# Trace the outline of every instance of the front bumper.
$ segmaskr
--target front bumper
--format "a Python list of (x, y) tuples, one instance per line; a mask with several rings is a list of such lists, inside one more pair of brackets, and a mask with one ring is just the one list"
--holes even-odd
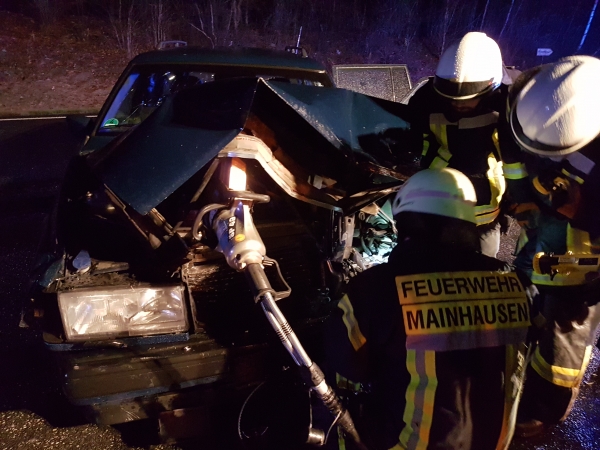
[(189, 340), (183, 342), (115, 348), (99, 348), (74, 351), (57, 351), (53, 353), (58, 363), (64, 392), (71, 403), (85, 407), (90, 419), (102, 424), (112, 424), (148, 418), (156, 418), (162, 412), (206, 402), (207, 392), (224, 391), (240, 390), (264, 380), (276, 359), (266, 344), (258, 344), (223, 348), (213, 340), (201, 335), (192, 335)]

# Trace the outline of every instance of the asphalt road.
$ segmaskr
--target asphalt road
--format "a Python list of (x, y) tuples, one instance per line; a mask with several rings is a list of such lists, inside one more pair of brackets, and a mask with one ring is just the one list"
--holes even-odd
[[(78, 141), (67, 129), (64, 119), (52, 120), (0, 121), (0, 299), (0, 404), (0, 450), (15, 449), (64, 449), (115, 450), (134, 448), (148, 448), (148, 439), (144, 433), (126, 429), (122, 432), (114, 428), (86, 424), (80, 413), (69, 405), (62, 394), (48, 351), (44, 348), (39, 329), (20, 327), (22, 304), (27, 298), (29, 272), (36, 259), (36, 253), (40, 234), (59, 188), (61, 178), (70, 157), (75, 153)], [(174, 449), (169, 446), (156, 446), (155, 448)]]
[[(78, 411), (69, 405), (63, 396), (48, 353), (42, 344), (39, 329), (19, 327), (22, 302), (27, 301), (28, 274), (35, 261), (39, 238), (68, 160), (77, 148), (77, 139), (68, 132), (65, 121), (61, 119), (45, 120), (0, 121), (0, 364), (0, 450), (15, 449), (61, 449), (116, 450), (137, 448), (175, 450), (185, 447), (154, 444), (150, 426), (100, 427), (86, 423)], [(565, 423), (552, 428), (539, 437), (526, 440), (514, 440), (510, 450), (556, 450), (600, 449), (600, 358), (596, 349), (595, 354), (584, 380), (579, 398), (572, 413)], [(505, 239), (502, 244), (501, 256), (508, 259), (512, 243), (510, 239)], [(196, 443), (192, 448), (201, 448), (201, 443)], [(512, 227), (512, 236), (518, 230)]]

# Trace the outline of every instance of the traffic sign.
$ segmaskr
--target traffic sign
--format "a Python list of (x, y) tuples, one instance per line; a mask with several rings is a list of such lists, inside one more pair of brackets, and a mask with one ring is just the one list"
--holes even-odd
[(550, 56), (553, 52), (553, 50), (549, 48), (537, 48), (537, 56)]

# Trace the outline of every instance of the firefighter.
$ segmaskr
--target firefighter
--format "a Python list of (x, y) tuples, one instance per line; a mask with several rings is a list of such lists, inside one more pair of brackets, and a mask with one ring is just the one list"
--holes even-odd
[[(558, 423), (568, 417), (589, 361), (600, 315), (597, 304), (600, 294), (597, 266), (554, 266), (551, 270), (533, 269), (533, 262), (545, 254), (583, 256), (600, 253), (600, 115), (597, 110), (600, 103), (600, 60), (589, 56), (573, 56), (526, 71), (515, 81), (508, 98), (507, 120), (512, 141), (501, 136), (502, 150), (505, 158), (511, 158), (514, 179), (509, 181), (508, 188), (514, 199), (518, 200), (517, 215), (523, 227), (517, 247), (515, 264), (528, 272), (540, 291), (541, 309), (544, 321), (539, 323), (537, 346), (533, 352), (518, 418), (517, 434), (527, 437), (540, 433), (545, 425)], [(562, 258), (563, 264), (574, 260)], [(514, 155), (514, 143), (519, 153)]]
[[(507, 448), (511, 439), (525, 366), (524, 343), (530, 321), (524, 274), (520, 277), (503, 262), (481, 254), (475, 214), (476, 194), (470, 179), (456, 169), (444, 168), (439, 170), (425, 169), (412, 176), (399, 191), (392, 204), (398, 231), (398, 243), (387, 262), (362, 273), (352, 279), (329, 322), (326, 355), (331, 376), (335, 375), (339, 394), (349, 401), (352, 414), (369, 449), (415, 449), (419, 448), (476, 449)], [(352, 401), (363, 398), (358, 407)]]
[(503, 66), (500, 50), (496, 42), (482, 32), (469, 32), (458, 42), (449, 47), (442, 55), (434, 75), (410, 97), (406, 114), (411, 126), (413, 153), (419, 145), (421, 167), (436, 169), (447, 167), (455, 168), (468, 176), (475, 187), (477, 194), (476, 218), (484, 254), (495, 257), (499, 249), (500, 233), (499, 221), (505, 217), (500, 212), (500, 205), (505, 189), (501, 158), (498, 150), (497, 127), (499, 111), (503, 110), (507, 93), (507, 85), (502, 83), (503, 79), (510, 80)]

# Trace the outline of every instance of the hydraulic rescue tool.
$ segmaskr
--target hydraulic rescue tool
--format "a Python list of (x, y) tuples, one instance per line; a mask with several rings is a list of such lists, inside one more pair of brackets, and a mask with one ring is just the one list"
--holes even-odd
[[(266, 257), (266, 249), (252, 218), (252, 210), (254, 203), (266, 203), (270, 201), (270, 196), (243, 190), (230, 190), (235, 188), (245, 189), (245, 174), (243, 162), (234, 157), (230, 167), (229, 190), (229, 205), (216, 204), (206, 205), (197, 215), (192, 232), (196, 239), (202, 239), (201, 225), (206, 224), (215, 232), (218, 242), (217, 250), (224, 255), (228, 264), (234, 269), (244, 273), (253, 293), (255, 302), (259, 304), (270, 324), (295, 363), (299, 368), (304, 381), (334, 416), (334, 421), (360, 450), (367, 450), (359, 436), (349, 412), (342, 404), (333, 389), (327, 384), (324, 374), (317, 364), (309, 357), (295, 333), (275, 302), (290, 295), (291, 290), (283, 278), (276, 260)], [(287, 289), (279, 292), (273, 289), (264, 270), (264, 265), (276, 267), (280, 278)], [(325, 445), (327, 437), (323, 431), (310, 429), (307, 443), (319, 446)]]
[(533, 268), (536, 273), (550, 275), (552, 280), (558, 274), (576, 279), (582, 282), (592, 281), (598, 278), (600, 275), (599, 271), (600, 267), (600, 255), (568, 252), (567, 254), (560, 255), (556, 255), (552, 253), (547, 254), (543, 252), (539, 252), (534, 256), (533, 263)]

